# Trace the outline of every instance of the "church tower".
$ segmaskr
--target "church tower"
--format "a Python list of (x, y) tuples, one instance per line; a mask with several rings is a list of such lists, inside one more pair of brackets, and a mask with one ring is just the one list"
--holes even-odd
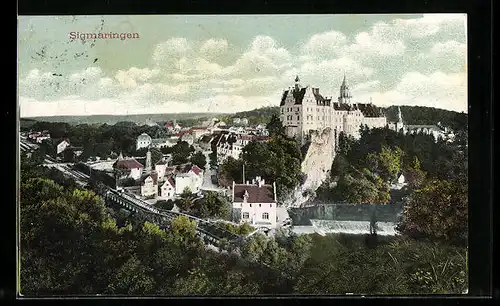
[(152, 162), (151, 153), (149, 149), (148, 150), (146, 156), (146, 162), (144, 170), (145, 173), (151, 173), (152, 169)]
[(400, 107), (398, 105), (398, 118), (396, 124), (396, 131), (399, 132), (402, 128), (404, 133), (404, 125), (402, 117), (402, 115)]
[(346, 76), (344, 72), (344, 76), (342, 84), (340, 88), (340, 94), (338, 98), (339, 103), (345, 103), (350, 104), (351, 102), (351, 98), (352, 98), (349, 87), (347, 84), (346, 80)]

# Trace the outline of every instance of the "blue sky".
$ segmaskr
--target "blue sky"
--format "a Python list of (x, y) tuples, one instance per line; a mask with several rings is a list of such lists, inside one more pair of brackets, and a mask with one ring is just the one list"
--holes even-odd
[[(420, 105), (467, 112), (466, 41), (466, 14), (427, 14), (423, 15), (327, 15), (143, 16), (55, 16), (19, 17), (18, 30), (19, 101), (21, 116), (162, 113), (183, 112), (232, 112), (279, 104), (282, 91), (293, 84), (294, 75), (300, 75), (302, 85), (318, 86), (322, 94), (336, 99), (342, 77), (345, 72), (355, 101), (366, 102), (370, 99), (377, 105)], [(94, 41), (70, 40), (69, 32), (90, 33), (139, 33), (139, 39), (103, 39)]]

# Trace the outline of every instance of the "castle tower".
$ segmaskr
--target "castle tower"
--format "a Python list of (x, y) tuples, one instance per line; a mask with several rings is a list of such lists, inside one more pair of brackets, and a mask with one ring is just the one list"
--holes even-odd
[(145, 173), (151, 173), (152, 169), (152, 162), (151, 153), (148, 148), (148, 150), (146, 154), (146, 162), (144, 170)]
[(300, 90), (301, 86), (300, 88), (300, 80), (298, 74), (295, 79), (295, 91), (296, 91)]
[(346, 103), (350, 104), (351, 102), (351, 98), (352, 98), (349, 87), (347, 84), (346, 80), (346, 76), (344, 72), (344, 76), (343, 81), (340, 88), (340, 94), (338, 98), (339, 103)]

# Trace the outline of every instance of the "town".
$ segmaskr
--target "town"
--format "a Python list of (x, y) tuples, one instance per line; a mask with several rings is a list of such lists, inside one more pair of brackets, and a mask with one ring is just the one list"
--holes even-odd
[[(103, 159), (99, 156), (85, 156), (82, 146), (73, 146), (70, 138), (52, 139), (48, 130), (21, 132), (21, 149), (30, 152), (32, 148), (52, 143), (52, 151), (47, 152), (46, 165), (57, 169), (78, 180), (90, 177), (92, 172), (105, 174), (104, 179), (112, 189), (129, 195), (147, 205), (156, 206), (169, 201), (173, 203), (189, 193), (198, 198), (209, 192), (213, 192), (227, 199), (230, 204), (232, 220), (226, 220), (235, 224), (247, 223), (253, 227), (268, 233), (284, 227), (291, 227), (291, 219), (284, 201), (278, 201), (276, 183), (267, 181), (259, 175), (245, 179), (244, 164), (241, 169), (242, 180), (221, 184), (220, 167), (229, 159), (238, 160), (248, 143), (268, 143), (271, 138), (265, 122), (250, 126), (247, 118), (233, 118), (232, 122), (226, 123), (216, 118), (204, 121), (198, 126), (185, 126), (176, 120), (156, 123), (148, 122), (144, 125), (160, 129), (165, 137), (153, 138), (145, 132), (135, 136), (135, 154), (125, 155), (121, 152), (109, 152), (108, 157)], [(386, 128), (402, 134), (414, 134), (421, 133), (432, 136), (435, 140), (441, 139), (453, 143), (454, 133), (439, 123), (435, 125), (408, 125), (404, 123), (399, 107), (396, 122), (389, 122), (377, 107), (371, 103), (363, 104), (350, 102), (352, 97), (345, 75), (339, 91), (338, 102), (323, 98), (317, 88), (301, 87), (297, 76), (294, 89), (285, 90), (280, 107), (280, 120), (287, 136), (295, 137), (300, 130), (299, 142), (310, 142), (311, 131), (334, 126), (334, 153), (337, 149), (340, 136), (344, 133), (358, 140), (360, 127), (375, 128)], [(404, 174), (400, 174), (391, 183), (392, 189), (400, 189), (406, 185)], [(291, 120), (291, 112), (302, 114), (311, 109), (313, 115), (303, 115), (307, 120), (300, 120), (301, 115), (297, 115), (297, 120)], [(298, 234), (308, 230), (300, 226), (292, 227)], [(174, 204), (169, 208), (176, 212), (182, 210)], [(321, 229), (310, 227), (309, 231), (321, 233)], [(324, 159), (326, 149), (320, 151), (319, 158)], [(322, 172), (329, 172), (330, 164)], [(247, 169), (254, 174), (257, 169)], [(319, 181), (315, 189), (323, 182)], [(319, 113), (327, 114), (320, 117)]]
[[(463, 294), (469, 291), (469, 122), (467, 92), (467, 18), (466, 14), (350, 15), (299, 15), (291, 17), (276, 15), (197, 15), (29, 16), (19, 17), (18, 113), (17, 276), (19, 296), (194, 296), (369, 295)], [(138, 33), (138, 39), (70, 39), (67, 33), (115, 33)]]

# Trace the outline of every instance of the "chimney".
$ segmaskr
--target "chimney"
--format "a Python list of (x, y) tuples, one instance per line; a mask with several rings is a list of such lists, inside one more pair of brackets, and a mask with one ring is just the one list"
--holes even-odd
[(246, 181), (246, 185), (249, 185), (249, 181)]
[(265, 180), (263, 179), (261, 179), (261, 185), (265, 185)]
[(256, 184), (256, 180), (254, 179), (252, 179), (252, 185), (255, 185)]

